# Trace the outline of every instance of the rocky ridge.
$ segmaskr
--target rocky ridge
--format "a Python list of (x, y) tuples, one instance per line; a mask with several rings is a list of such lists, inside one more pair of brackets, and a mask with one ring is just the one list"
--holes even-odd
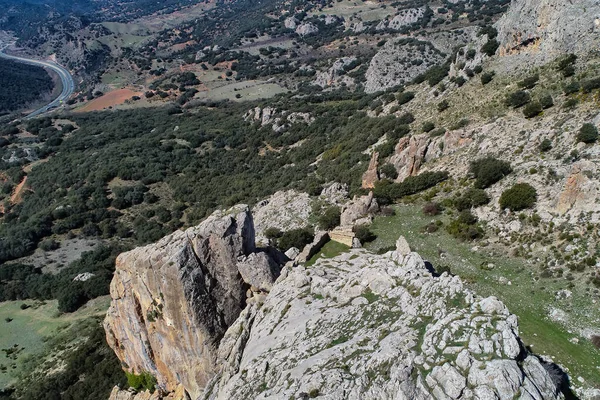
[(156, 377), (158, 391), (135, 393), (115, 388), (110, 399), (190, 399), (305, 398), (316, 395), (329, 399), (398, 398), (429, 399), (466, 399), (486, 398), (563, 399), (555, 385), (552, 367), (527, 352), (519, 340), (517, 320), (496, 297), (480, 298), (465, 288), (458, 277), (434, 274), (419, 255), (411, 251), (403, 237), (398, 240), (396, 251), (378, 255), (357, 248), (333, 258), (321, 258), (310, 268), (290, 262), (280, 271), (281, 259), (254, 247), (254, 224), (247, 206), (237, 206), (227, 211), (218, 211), (196, 227), (167, 236), (157, 243), (122, 254), (117, 261), (117, 270), (111, 286), (112, 304), (104, 323), (108, 341), (128, 372), (137, 373), (148, 372)]
[(381, 255), (370, 254), (364, 250), (352, 250), (333, 259), (320, 259), (311, 267), (287, 265), (263, 304), (254, 304), (246, 308), (222, 340), (218, 353), (221, 371), (206, 389), (203, 399), (267, 399), (320, 397), (330, 399), (509, 399), (559, 399), (564, 397), (557, 390), (547, 365), (526, 351), (519, 340), (517, 319), (494, 297), (482, 299), (465, 289), (460, 279), (446, 274), (436, 277), (431, 274), (420, 255), (410, 252), (404, 240), (400, 240), (396, 251)]

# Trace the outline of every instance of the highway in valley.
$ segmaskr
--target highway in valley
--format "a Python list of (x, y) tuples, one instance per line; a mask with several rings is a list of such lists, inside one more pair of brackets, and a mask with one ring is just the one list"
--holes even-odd
[(32, 118), (44, 113), (52, 109), (60, 106), (70, 97), (74, 90), (75, 85), (72, 76), (68, 70), (62, 66), (56, 63), (48, 61), (43, 61), (14, 56), (4, 53), (4, 51), (10, 44), (0, 42), (0, 58), (11, 60), (27, 64), (34, 65), (53, 70), (55, 72), (59, 75), (62, 83), (62, 90), (59, 96), (51, 102), (27, 115), (25, 118)]

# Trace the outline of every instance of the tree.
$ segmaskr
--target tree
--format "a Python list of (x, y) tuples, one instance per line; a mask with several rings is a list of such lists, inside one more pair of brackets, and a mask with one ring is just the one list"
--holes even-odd
[(391, 163), (386, 163), (380, 167), (380, 174), (382, 174), (389, 179), (395, 180), (398, 176), (398, 173), (394, 165), (390, 164)]
[(302, 228), (300, 229), (296, 229), (285, 232), (278, 241), (277, 245), (280, 250), (285, 251), (293, 247), (297, 248), (301, 250), (308, 244), (311, 243), (314, 237), (312, 231), (307, 228)]
[(539, 102), (535, 101), (530, 103), (529, 103), (524, 107), (523, 112), (524, 116), (529, 119), (535, 117), (540, 114), (543, 110), (542, 106)]
[(509, 209), (512, 211), (519, 211), (533, 206), (537, 200), (537, 191), (530, 184), (524, 183), (518, 183), (503, 192), (500, 198), (499, 203), (502, 209)]
[(546, 138), (540, 143), (539, 148), (541, 152), (546, 152), (552, 149), (552, 142), (551, 140)]
[(368, 226), (364, 225), (359, 225), (353, 228), (355, 235), (355, 236), (362, 244), (370, 242), (376, 239), (377, 237), (369, 228)]
[(341, 213), (339, 207), (333, 206), (326, 209), (319, 219), (319, 227), (324, 230), (332, 230), (340, 224), (340, 219)]
[(527, 92), (521, 91), (517, 91), (507, 96), (505, 103), (508, 106), (514, 108), (518, 108), (523, 106), (531, 101), (531, 96)]
[(580, 129), (577, 135), (577, 140), (588, 144), (596, 142), (598, 138), (598, 131), (595, 125), (589, 123), (585, 123)]
[(470, 173), (476, 178), (475, 187), (477, 188), (484, 189), (489, 187), (497, 182), (513, 171), (509, 163), (492, 157), (486, 157), (470, 163)]

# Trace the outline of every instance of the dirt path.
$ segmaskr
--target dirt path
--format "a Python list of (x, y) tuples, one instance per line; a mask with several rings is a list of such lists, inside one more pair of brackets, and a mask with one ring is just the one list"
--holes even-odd
[(13, 204), (17, 204), (21, 202), (22, 198), (22, 196), (27, 180), (27, 176), (25, 176), (21, 182), (16, 186), (14, 192), (11, 197), (10, 199)]

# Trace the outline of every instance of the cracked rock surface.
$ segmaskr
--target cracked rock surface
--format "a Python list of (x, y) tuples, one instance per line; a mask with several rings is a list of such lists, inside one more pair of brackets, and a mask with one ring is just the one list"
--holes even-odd
[(562, 399), (542, 362), (524, 349), (518, 337), (517, 319), (496, 297), (481, 298), (464, 288), (460, 279), (446, 274), (436, 278), (429, 273), (422, 258), (416, 253), (396, 251), (377, 256), (359, 248), (332, 259), (319, 259), (312, 267), (286, 265), (263, 304), (251, 303), (225, 334), (218, 351), (219, 374), (208, 384), (202, 399), (282, 399), (307, 398), (316, 394), (324, 399)]

